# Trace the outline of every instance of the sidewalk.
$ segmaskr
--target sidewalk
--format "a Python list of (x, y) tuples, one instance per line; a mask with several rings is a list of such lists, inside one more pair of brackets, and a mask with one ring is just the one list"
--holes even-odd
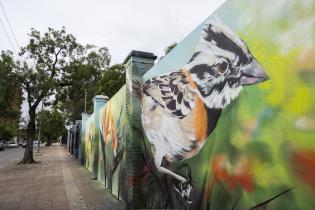
[(0, 170), (0, 210), (13, 209), (66, 209), (101, 209), (116, 210), (125, 209), (123, 204), (111, 195), (99, 181), (89, 179), (89, 172), (84, 168), (72, 157), (68, 153), (61, 145), (42, 148), (40, 154), (34, 153), (34, 159), (41, 162), (40, 164), (22, 165), (10, 165)]

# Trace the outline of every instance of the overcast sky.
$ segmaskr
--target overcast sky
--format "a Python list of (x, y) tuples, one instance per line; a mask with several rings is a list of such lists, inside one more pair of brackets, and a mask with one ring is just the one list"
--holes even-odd
[[(132, 50), (138, 50), (152, 52), (158, 56), (162, 56), (166, 47), (172, 43), (180, 41), (222, 4), (225, 0), (114, 0), (16, 0), (0, 0), (11, 25), (19, 45), (24, 46), (28, 41), (28, 35), (30, 28), (34, 28), (42, 32), (46, 32), (48, 27), (59, 29), (64, 25), (68, 33), (74, 34), (80, 44), (92, 44), (101, 47), (108, 47), (112, 57), (111, 64), (123, 62), (128, 53)], [(0, 50), (9, 50), (13, 51), (7, 38), (3, 28), (0, 23)], [(19, 51), (17, 45), (12, 35), (2, 10), (0, 8), (0, 17), (9, 35), (15, 51)], [(22, 109), (24, 118), (28, 118), (27, 113), (27, 104), (23, 102)]]
[[(81, 44), (93, 44), (101, 47), (105, 46), (109, 48), (109, 51), (112, 57), (112, 63), (121, 63), (131, 50), (139, 50), (152, 52), (159, 56), (163, 54), (164, 49), (173, 42), (178, 42), (182, 39), (224, 2), (224, 0), (119, 0), (46, 0), (0, 0), (5, 10), (20, 46), (24, 46), (28, 40), (27, 35), (32, 27), (42, 32), (46, 31), (48, 27), (59, 29), (64, 25), (68, 33), (72, 33), (78, 40)], [(0, 28), (0, 50), (12, 50), (7, 38), (1, 25)], [(0, 16), (6, 27), (9, 34), (10, 30), (5, 20), (2, 10), (0, 10)], [(18, 50), (13, 37), (11, 36), (11, 40), (16, 50)]]

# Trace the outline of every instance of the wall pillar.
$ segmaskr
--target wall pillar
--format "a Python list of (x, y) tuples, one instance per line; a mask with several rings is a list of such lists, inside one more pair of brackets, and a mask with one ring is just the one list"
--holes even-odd
[(69, 153), (70, 151), (70, 136), (71, 124), (70, 124), (68, 129), (67, 130), (67, 149)]
[(106, 104), (109, 99), (108, 96), (100, 95), (96, 95), (93, 99), (94, 109), (93, 107), (94, 113), (95, 130), (94, 132), (95, 134), (93, 142), (93, 147), (92, 145), (93, 150), (92, 171), (91, 175), (91, 179), (97, 179), (98, 175), (98, 163), (99, 151), (100, 131), (100, 109)]
[(74, 155), (77, 160), (79, 157), (80, 140), (80, 134), (81, 124), (81, 120), (76, 120), (75, 125), (74, 136), (75, 136), (74, 140), (75, 138), (74, 149)]
[(70, 131), (71, 137), (71, 142), (70, 149), (71, 147), (70, 151), (71, 155), (74, 155), (75, 149), (75, 126), (76, 128), (75, 123), (74, 121), (73, 124), (72, 123)]
[[(127, 194), (128, 199), (126, 204), (127, 209), (137, 209), (145, 207), (145, 197), (143, 194), (141, 183), (142, 176), (142, 172), (144, 165), (141, 148), (142, 146), (142, 142), (144, 139), (142, 132), (141, 117), (141, 113), (140, 104), (138, 100), (132, 93), (130, 89), (130, 82), (127, 78), (126, 83), (127, 92), (126, 90), (126, 108), (127, 122), (126, 126), (128, 131), (126, 135), (126, 174), (128, 183)], [(142, 82), (142, 78), (143, 74), (147, 72), (154, 64), (155, 59), (158, 58), (154, 54), (145, 52), (136, 51), (132, 51), (125, 60), (126, 73), (128, 78)]]
[(87, 113), (83, 112), (81, 115), (82, 118), (81, 123), (80, 142), (81, 140), (79, 148), (79, 160), (82, 165), (85, 165), (85, 159), (86, 161), (85, 152), (85, 143), (86, 127), (86, 123), (90, 115)]

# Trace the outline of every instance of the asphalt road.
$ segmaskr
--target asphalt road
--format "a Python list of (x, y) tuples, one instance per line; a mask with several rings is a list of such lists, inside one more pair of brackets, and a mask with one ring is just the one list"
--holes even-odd
[(5, 149), (4, 151), (0, 151), (0, 169), (1, 169), (6, 166), (12, 163), (18, 162), (17, 161), (22, 159), (23, 155), (23, 153), (25, 150), (25, 148), (12, 148), (10, 149)]

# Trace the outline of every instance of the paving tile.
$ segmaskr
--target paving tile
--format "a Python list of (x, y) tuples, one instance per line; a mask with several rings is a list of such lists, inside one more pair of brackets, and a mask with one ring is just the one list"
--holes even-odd
[[(76, 205), (83, 203), (85, 204), (85, 209), (125, 209), (124, 205), (109, 193), (100, 182), (94, 180), (90, 180), (89, 172), (82, 167), (74, 158), (70, 156), (62, 146), (53, 146), (42, 148), (39, 155), (35, 155), (35, 159), (41, 161), (41, 164), (21, 165), (12, 164), (0, 170), (0, 210), (5, 209), (49, 209), (56, 210), (60, 209), (64, 210), (71, 209), (70, 205), (74, 198), (79, 199), (79, 203), (73, 204)], [(65, 182), (64, 171), (65, 165), (70, 181), (70, 185)], [(74, 209), (84, 209), (82, 205)], [(72, 194), (66, 194), (72, 191)], [(72, 190), (74, 188), (78, 190)]]

